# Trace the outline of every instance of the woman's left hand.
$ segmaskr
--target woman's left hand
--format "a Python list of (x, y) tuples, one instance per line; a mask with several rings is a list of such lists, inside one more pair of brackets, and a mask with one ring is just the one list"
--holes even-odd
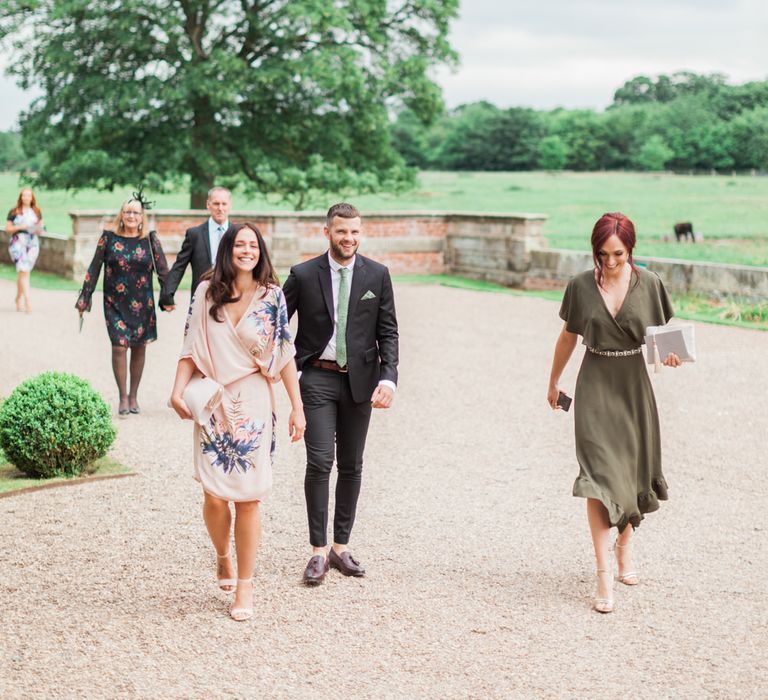
[(667, 357), (664, 360), (662, 364), (669, 367), (678, 367), (682, 364), (682, 360), (674, 353), (669, 353)]
[(303, 438), (306, 428), (306, 421), (303, 410), (302, 408), (292, 410), (289, 419), (289, 434), (293, 443)]

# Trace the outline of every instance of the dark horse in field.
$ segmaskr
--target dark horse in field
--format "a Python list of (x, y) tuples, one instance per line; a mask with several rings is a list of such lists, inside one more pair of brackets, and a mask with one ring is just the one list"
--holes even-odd
[(695, 242), (695, 238), (692, 223), (690, 222), (683, 222), (674, 224), (674, 230), (676, 241), (687, 240), (690, 238), (691, 242)]

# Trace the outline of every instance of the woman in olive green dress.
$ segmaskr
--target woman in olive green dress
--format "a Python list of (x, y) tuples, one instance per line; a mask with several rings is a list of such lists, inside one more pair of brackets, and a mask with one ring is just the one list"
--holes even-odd
[[(594, 607), (598, 612), (611, 612), (613, 608), (613, 578), (610, 563), (610, 529), (617, 526), (616, 554), (619, 581), (627, 585), (638, 584), (638, 575), (632, 570), (629, 541), (644, 515), (659, 508), (659, 500), (667, 500), (667, 484), (662, 474), (659, 423), (655, 400), (641, 348), (647, 326), (666, 324), (673, 315), (671, 303), (659, 276), (635, 266), (631, 258), (636, 239), (634, 224), (621, 213), (610, 213), (600, 218), (594, 227), (591, 240), (595, 267), (574, 277), (567, 286), (560, 311), (564, 324), (556, 344), (549, 383), (547, 399), (553, 409), (558, 409), (559, 380), (580, 336), (587, 347), (576, 383), (574, 409), (576, 448), (580, 471), (573, 488), (573, 495), (587, 499), (587, 514), (597, 562), (597, 591)], [(671, 367), (679, 367), (680, 359), (671, 353), (662, 363)]]

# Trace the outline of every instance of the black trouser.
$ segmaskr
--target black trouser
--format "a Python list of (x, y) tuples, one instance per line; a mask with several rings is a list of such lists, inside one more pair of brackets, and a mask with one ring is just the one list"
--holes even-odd
[(334, 542), (347, 545), (352, 530), (361, 483), (364, 448), (372, 409), (370, 401), (355, 403), (351, 395), (347, 374), (305, 365), (300, 381), (301, 393), (307, 425), (304, 437), (307, 455), (307, 466), (305, 478), (305, 494), (311, 545), (321, 547), (327, 544), (329, 480), (335, 453), (338, 472), (334, 520)]

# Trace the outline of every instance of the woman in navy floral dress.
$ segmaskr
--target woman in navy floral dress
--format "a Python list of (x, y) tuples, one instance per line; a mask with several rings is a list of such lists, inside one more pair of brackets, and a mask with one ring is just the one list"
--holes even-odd
[[(112, 366), (119, 392), (119, 415), (138, 414), (137, 394), (144, 366), (146, 344), (157, 339), (155, 304), (153, 293), (153, 269), (157, 272), (161, 286), (168, 272), (168, 266), (156, 232), (149, 231), (146, 210), (141, 198), (133, 198), (122, 205), (111, 230), (104, 230), (98, 241), (95, 254), (86, 274), (76, 305), (80, 314), (91, 310), (93, 292), (97, 283), (102, 265), (104, 266), (103, 298), (105, 319), (112, 348)], [(128, 388), (128, 352), (130, 348), (130, 388)]]

